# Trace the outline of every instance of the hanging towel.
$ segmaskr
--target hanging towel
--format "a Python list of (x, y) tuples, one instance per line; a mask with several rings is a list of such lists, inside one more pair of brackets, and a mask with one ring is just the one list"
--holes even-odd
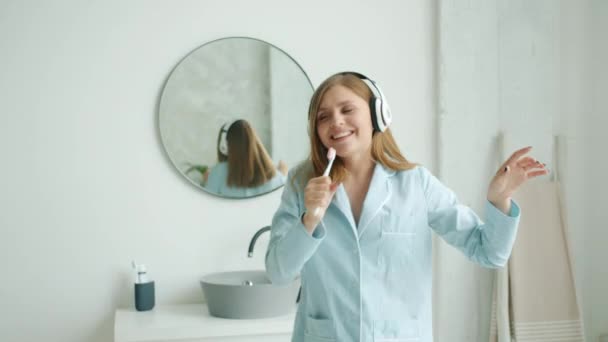
[(503, 267), (505, 268), (496, 269), (493, 290), (493, 298), (491, 311), (491, 315), (490, 342), (511, 342), (511, 337), (509, 305), (509, 278), (508, 267)]
[(575, 286), (565, 232), (558, 182), (549, 182), (543, 179), (535, 179), (524, 184), (513, 197), (523, 209), (517, 237), (508, 266), (508, 288), (512, 339), (517, 342), (540, 341), (548, 342), (553, 341), (584, 341), (583, 326), (576, 297)]

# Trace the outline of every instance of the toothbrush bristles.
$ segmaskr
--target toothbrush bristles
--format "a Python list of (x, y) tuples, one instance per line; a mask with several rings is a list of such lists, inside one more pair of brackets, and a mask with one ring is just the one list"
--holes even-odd
[(328, 150), (327, 155), (327, 159), (329, 160), (333, 160), (335, 158), (336, 154), (336, 150), (332, 147), (331, 146)]
[(333, 164), (334, 158), (335, 160), (336, 153), (335, 149), (330, 147), (328, 151), (327, 157), (328, 159), (328, 164), (323, 174), (323, 176), (328, 176), (330, 172), (331, 168)]

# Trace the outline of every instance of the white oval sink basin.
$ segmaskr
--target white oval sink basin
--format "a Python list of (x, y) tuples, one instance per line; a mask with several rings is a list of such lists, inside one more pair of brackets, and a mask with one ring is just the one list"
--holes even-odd
[(225, 272), (209, 274), (203, 277), (200, 282), (211, 315), (216, 317), (236, 319), (252, 319), (274, 317), (289, 314), (295, 310), (300, 282), (298, 278), (286, 286), (273, 285), (262, 269), (252, 271), (243, 271)]

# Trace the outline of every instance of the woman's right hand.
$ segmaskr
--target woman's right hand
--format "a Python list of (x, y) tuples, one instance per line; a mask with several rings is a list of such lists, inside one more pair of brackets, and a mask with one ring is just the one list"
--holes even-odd
[(202, 176), (203, 180), (203, 184), (206, 184), (208, 181), (209, 176), (210, 172), (210, 171), (209, 167), (203, 174)]
[[(302, 222), (308, 231), (311, 235), (315, 228), (323, 217), (328, 206), (339, 185), (339, 184), (331, 182), (331, 178), (328, 176), (322, 176), (310, 179), (305, 188), (304, 199), (306, 211), (302, 218)], [(314, 215), (318, 207), (319, 211), (317, 216)]]
[(286, 163), (282, 160), (280, 160), (278, 164), (277, 169), (285, 176), (287, 176), (288, 172), (288, 168)]

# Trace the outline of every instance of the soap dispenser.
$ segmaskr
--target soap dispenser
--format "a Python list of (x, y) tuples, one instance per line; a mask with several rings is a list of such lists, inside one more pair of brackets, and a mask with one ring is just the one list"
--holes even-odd
[(134, 290), (135, 306), (137, 311), (147, 311), (153, 309), (155, 304), (155, 286), (154, 281), (149, 280), (147, 273), (146, 265), (141, 264), (136, 264), (133, 260), (132, 265), (135, 271), (135, 279)]

